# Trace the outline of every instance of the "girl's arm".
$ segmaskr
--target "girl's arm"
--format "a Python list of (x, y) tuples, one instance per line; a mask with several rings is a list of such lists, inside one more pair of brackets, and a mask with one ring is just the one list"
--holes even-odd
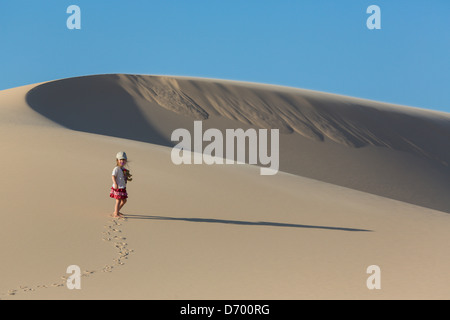
[(116, 178), (113, 174), (112, 178), (113, 184), (113, 188), (116, 189), (118, 188), (117, 181), (116, 182)]

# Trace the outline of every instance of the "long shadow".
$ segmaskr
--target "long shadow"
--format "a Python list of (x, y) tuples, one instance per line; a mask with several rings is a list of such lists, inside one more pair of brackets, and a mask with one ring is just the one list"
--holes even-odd
[(341, 227), (319, 226), (311, 225), (293, 224), (273, 222), (258, 221), (258, 222), (245, 221), (233, 220), (215, 219), (197, 218), (182, 218), (170, 217), (156, 216), (140, 215), (126, 214), (125, 217), (129, 219), (156, 220), (181, 221), (203, 223), (217, 223), (238, 225), (257, 226), (283, 227), (296, 228), (319, 229), (339, 231), (358, 232), (373, 232), (373, 230), (360, 229), (352, 228)]

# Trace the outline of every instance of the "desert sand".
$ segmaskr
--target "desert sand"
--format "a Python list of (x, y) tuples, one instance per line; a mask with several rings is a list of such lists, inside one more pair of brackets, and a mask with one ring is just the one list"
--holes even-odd
[[(0, 244), (2, 255), (0, 267), (0, 299), (385, 299), (450, 299), (450, 177), (449, 162), (450, 114), (295, 88), (220, 80), (182, 77), (112, 74), (65, 79), (0, 91), (0, 144), (2, 148), (2, 164)], [(174, 165), (171, 160), (171, 133), (178, 128), (193, 129), (193, 120), (201, 120), (205, 128), (280, 129), (280, 172), (273, 176), (261, 176), (257, 165)], [(128, 185), (129, 200), (123, 211), (127, 220), (111, 218), (114, 202), (108, 195), (117, 151), (126, 151), (131, 161), (129, 166), (134, 178)], [(66, 268), (71, 265), (79, 265), (83, 273), (80, 290), (68, 290)], [(366, 268), (375, 264), (381, 268), (381, 290), (368, 290)]]

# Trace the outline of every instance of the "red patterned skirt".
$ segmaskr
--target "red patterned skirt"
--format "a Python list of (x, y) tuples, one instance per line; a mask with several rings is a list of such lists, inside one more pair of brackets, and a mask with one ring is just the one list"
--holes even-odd
[(115, 189), (112, 187), (111, 186), (110, 197), (118, 200), (126, 199), (128, 198), (128, 194), (127, 193), (126, 188), (120, 189)]

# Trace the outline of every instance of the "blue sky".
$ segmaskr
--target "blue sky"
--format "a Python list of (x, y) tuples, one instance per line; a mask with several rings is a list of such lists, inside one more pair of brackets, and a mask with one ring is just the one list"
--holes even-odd
[[(446, 0), (338, 0), (110, 0), (0, 0), (0, 90), (38, 82), (77, 76), (108, 73), (124, 73), (189, 76), (226, 79), (284, 85), (450, 112), (450, 1)], [(381, 8), (381, 30), (369, 30), (366, 25), (368, 7), (374, 4)], [(65, 24), (69, 16), (66, 11), (70, 5), (78, 5), (81, 10), (81, 30), (69, 30)]]

